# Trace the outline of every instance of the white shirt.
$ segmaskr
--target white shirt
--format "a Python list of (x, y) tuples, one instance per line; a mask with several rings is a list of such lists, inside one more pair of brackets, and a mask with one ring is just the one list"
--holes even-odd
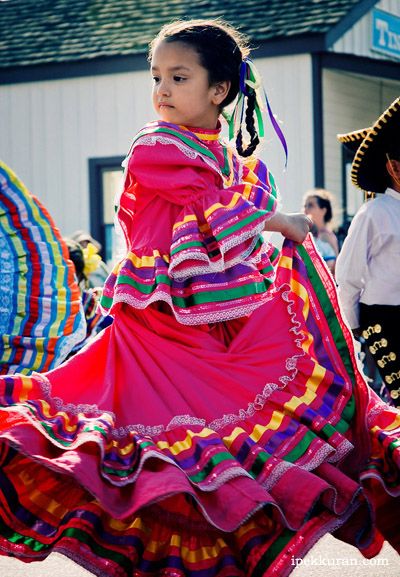
[(359, 302), (369, 305), (377, 304), (392, 305), (400, 305), (400, 193), (388, 187), (384, 194), (379, 194), (374, 200), (366, 202), (359, 210), (353, 219), (336, 263), (336, 279), (339, 286), (339, 296), (343, 312), (347, 319), (352, 329), (359, 327)]

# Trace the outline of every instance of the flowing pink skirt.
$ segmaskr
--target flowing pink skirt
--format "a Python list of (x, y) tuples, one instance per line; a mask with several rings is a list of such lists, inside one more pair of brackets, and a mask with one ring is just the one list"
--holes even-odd
[(41, 560), (54, 550), (63, 553), (97, 575), (106, 577), (183, 576), (200, 577), (287, 576), (293, 569), (292, 557), (302, 557), (323, 534), (330, 532), (358, 547), (368, 557), (379, 553), (384, 537), (399, 549), (398, 523), (400, 484), (399, 432), (400, 414), (380, 401), (367, 387), (357, 367), (351, 336), (341, 317), (333, 280), (309, 241), (305, 247), (285, 243), (269, 301), (248, 317), (214, 325), (182, 326), (161, 306), (138, 311), (121, 304), (113, 323), (90, 344), (56, 370), (43, 374), (3, 376), (0, 380), (0, 550), (26, 561)]

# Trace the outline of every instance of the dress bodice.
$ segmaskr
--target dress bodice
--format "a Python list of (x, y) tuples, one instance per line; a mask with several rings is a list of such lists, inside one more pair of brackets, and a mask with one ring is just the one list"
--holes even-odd
[(114, 269), (106, 283), (101, 303), (107, 313), (117, 302), (125, 302), (142, 309), (158, 299), (168, 302), (179, 321), (185, 324), (195, 324), (243, 316), (261, 304), (274, 275), (274, 261), (277, 251), (263, 240), (262, 233), (266, 221), (276, 211), (276, 190), (272, 176), (263, 163), (253, 158), (243, 162), (230, 147), (220, 142), (220, 127), (214, 131), (199, 131), (162, 122), (155, 122), (148, 125), (135, 137), (127, 158), (124, 187), (118, 204), (118, 217), (124, 232), (129, 253)]

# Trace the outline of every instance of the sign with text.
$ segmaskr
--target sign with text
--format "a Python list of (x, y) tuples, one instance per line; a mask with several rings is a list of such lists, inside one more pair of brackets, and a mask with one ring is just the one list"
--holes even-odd
[(400, 17), (377, 9), (372, 10), (372, 50), (400, 59)]

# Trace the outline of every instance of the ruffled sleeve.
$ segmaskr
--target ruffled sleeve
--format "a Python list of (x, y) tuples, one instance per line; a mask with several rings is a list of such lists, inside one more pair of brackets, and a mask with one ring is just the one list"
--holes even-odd
[[(272, 217), (277, 208), (277, 194), (272, 177), (262, 180), (257, 176), (257, 170), (262, 168), (258, 160), (242, 166), (238, 159), (231, 154), (230, 161), (230, 171), (219, 190), (204, 192), (200, 198), (184, 207), (173, 227), (170, 273), (172, 277), (181, 279), (188, 278), (194, 274), (200, 274), (206, 271), (215, 272), (226, 270), (241, 262), (254, 263), (260, 261), (265, 248), (261, 234), (265, 227), (265, 222)], [(265, 175), (269, 174), (264, 164)], [(231, 151), (226, 151), (227, 158)]]
[[(177, 308), (187, 308), (199, 305), (210, 310), (217, 299), (224, 315), (230, 307), (230, 302), (249, 299), (260, 304), (261, 295), (266, 292), (274, 277), (274, 262), (277, 250), (265, 243), (262, 234), (266, 221), (275, 213), (277, 205), (276, 192), (269, 179), (262, 180), (254, 169), (256, 165), (244, 165), (226, 148), (220, 159), (202, 143), (179, 131), (156, 132), (150, 131), (139, 136), (132, 147), (127, 166), (124, 192), (121, 197), (118, 215), (128, 231), (129, 267), (122, 263), (113, 273), (116, 278), (106, 284), (105, 295), (108, 305), (120, 299), (142, 308), (157, 299), (157, 289), (160, 299), (170, 303), (178, 319), (182, 321), (182, 315), (177, 314)], [(143, 262), (158, 268), (158, 274), (151, 275), (152, 281), (143, 298), (121, 298), (122, 290), (121, 284), (129, 284), (128, 275), (132, 280), (128, 291), (135, 291), (143, 275)], [(240, 316), (239, 312), (230, 312), (226, 318)], [(206, 314), (201, 316), (202, 323), (210, 320)], [(193, 318), (182, 322), (192, 324)]]
[[(254, 250), (261, 241), (260, 236), (265, 227), (265, 223), (276, 211), (276, 190), (269, 180), (261, 181), (254, 169), (254, 164), (240, 166), (238, 160), (226, 150), (226, 159), (230, 169), (226, 179), (215, 157), (205, 156), (206, 148), (198, 149), (188, 147), (183, 143), (159, 138), (152, 142), (148, 136), (138, 140), (129, 162), (130, 177), (137, 182), (143, 197), (159, 196), (172, 203), (180, 205), (182, 209), (172, 227), (169, 274), (172, 278), (185, 279), (197, 274), (223, 271), (243, 260), (259, 259), (259, 252)], [(231, 186), (225, 186), (230, 178)], [(236, 171), (236, 179), (231, 175)]]

